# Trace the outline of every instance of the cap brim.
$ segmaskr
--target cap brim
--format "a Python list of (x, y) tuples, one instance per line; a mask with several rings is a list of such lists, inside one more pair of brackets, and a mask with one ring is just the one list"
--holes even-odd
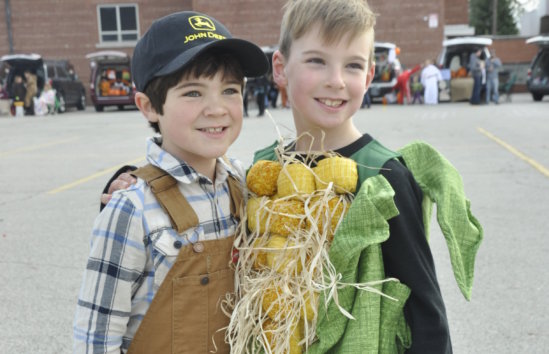
[(248, 77), (260, 76), (268, 72), (269, 68), (269, 62), (264, 52), (257, 46), (249, 41), (233, 38), (229, 38), (199, 45), (185, 51), (165, 66), (154, 75), (156, 77), (170, 74), (178, 70), (191, 62), (193, 58), (206, 51), (214, 49), (233, 54), (240, 64), (243, 70), (244, 75)]

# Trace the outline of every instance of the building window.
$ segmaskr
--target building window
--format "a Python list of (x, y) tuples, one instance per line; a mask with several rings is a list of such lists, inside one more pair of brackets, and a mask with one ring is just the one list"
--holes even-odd
[(114, 44), (128, 42), (133, 42), (137, 41), (139, 36), (138, 15), (137, 5), (133, 4), (126, 4), (122, 5), (98, 5), (98, 17), (100, 42), (103, 44)]

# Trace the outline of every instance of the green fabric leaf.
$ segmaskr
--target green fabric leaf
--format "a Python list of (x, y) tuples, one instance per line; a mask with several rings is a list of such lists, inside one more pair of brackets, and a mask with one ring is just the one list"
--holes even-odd
[[(454, 275), (459, 288), (466, 299), (470, 301), (474, 274), (474, 266), (476, 254), (483, 238), (483, 230), (479, 222), (471, 213), (470, 204), (465, 195), (462, 179), (456, 168), (437, 151), (427, 143), (419, 141), (410, 144), (399, 150), (407, 166), (410, 170), (426, 196), (436, 204), (437, 220), (448, 245)], [(424, 214), (431, 213), (424, 209)]]

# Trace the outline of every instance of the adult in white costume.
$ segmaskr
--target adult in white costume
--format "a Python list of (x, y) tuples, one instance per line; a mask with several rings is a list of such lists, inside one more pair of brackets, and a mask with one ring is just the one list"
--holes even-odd
[(438, 82), (443, 80), (442, 75), (439, 69), (429, 60), (427, 60), (424, 69), (422, 70), (420, 79), (422, 84), (424, 88), (424, 104), (438, 104)]

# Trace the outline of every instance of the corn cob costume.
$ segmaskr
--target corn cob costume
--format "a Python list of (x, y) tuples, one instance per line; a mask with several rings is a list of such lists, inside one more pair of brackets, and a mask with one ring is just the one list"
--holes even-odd
[[(471, 214), (469, 202), (465, 197), (461, 178), (453, 166), (441, 155), (426, 143), (416, 142), (406, 146), (397, 153), (388, 150), (368, 135), (364, 135), (360, 140), (336, 152), (357, 161), (359, 189), (349, 210), (336, 232), (329, 251), (330, 260), (346, 283), (361, 283), (395, 277), (401, 282), (384, 282), (379, 286), (381, 291), (397, 301), (373, 293), (346, 286), (338, 291), (339, 305), (356, 319), (344, 317), (334, 302), (318, 308), (317, 339), (307, 350), (311, 353), (451, 353), (451, 345), (446, 315), (428, 243), (428, 229), (433, 201), (437, 208), (437, 219), (448, 245), (456, 281), (466, 299), (470, 300), (475, 256), (483, 236), (482, 227)], [(255, 153), (254, 160), (276, 160), (275, 150), (279, 142)], [(320, 304), (324, 303), (322, 294)]]

